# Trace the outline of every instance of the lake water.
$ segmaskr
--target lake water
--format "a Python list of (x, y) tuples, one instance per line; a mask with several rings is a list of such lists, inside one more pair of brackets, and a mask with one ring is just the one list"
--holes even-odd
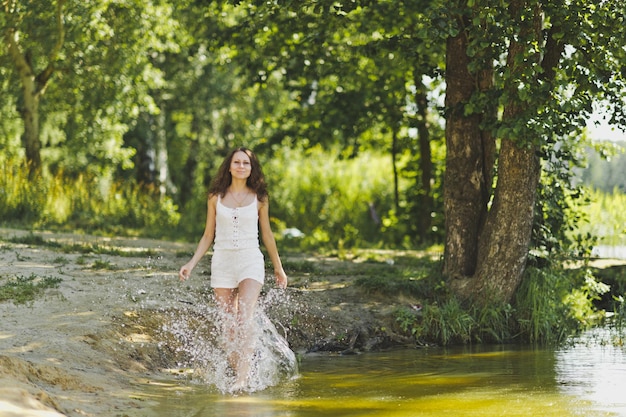
[(547, 349), (507, 345), (448, 348), (405, 349), (346, 356), (324, 355), (305, 355), (301, 358), (299, 375), (295, 378), (259, 392), (234, 396), (220, 393), (215, 388), (187, 381), (165, 381), (137, 386), (137, 397), (146, 399), (146, 405), (153, 404), (142, 416), (197, 417), (333, 417), (380, 416), (384, 417), (449, 416), (626, 416), (626, 349), (621, 338), (606, 329), (597, 329), (589, 332), (569, 346), (557, 349)]

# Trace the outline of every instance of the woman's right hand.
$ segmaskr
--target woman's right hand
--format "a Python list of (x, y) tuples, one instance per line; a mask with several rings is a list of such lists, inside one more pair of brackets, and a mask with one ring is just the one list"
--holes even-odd
[(182, 266), (179, 271), (179, 279), (181, 282), (187, 280), (190, 276), (191, 272), (193, 268), (188, 265), (190, 264), (186, 264)]

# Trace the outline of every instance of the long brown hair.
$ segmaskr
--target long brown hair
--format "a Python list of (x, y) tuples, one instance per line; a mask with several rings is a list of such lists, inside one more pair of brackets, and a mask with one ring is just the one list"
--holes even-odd
[(230, 165), (236, 152), (244, 152), (250, 158), (251, 166), (251, 172), (249, 177), (247, 178), (246, 185), (254, 191), (259, 201), (264, 201), (268, 195), (267, 187), (260, 163), (254, 153), (248, 148), (242, 146), (233, 149), (223, 161), (219, 168), (216, 176), (213, 180), (209, 189), (209, 195), (217, 194), (224, 198), (225, 193), (232, 182), (232, 176), (230, 172)]

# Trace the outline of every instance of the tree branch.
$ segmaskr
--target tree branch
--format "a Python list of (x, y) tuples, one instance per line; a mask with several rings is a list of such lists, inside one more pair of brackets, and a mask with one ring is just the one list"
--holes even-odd
[(9, 53), (14, 62), (18, 73), (21, 79), (29, 78), (33, 75), (33, 71), (31, 66), (20, 48), (18, 41), (18, 33), (16, 29), (11, 27), (6, 29), (4, 37), (8, 48)]
[(543, 73), (540, 78), (544, 81), (552, 81), (555, 76), (557, 67), (564, 51), (565, 45), (563, 42), (556, 40), (555, 35), (562, 29), (552, 26), (548, 32), (545, 49), (545, 54), (541, 64), (542, 65)]
[(49, 80), (54, 72), (57, 58), (63, 46), (65, 38), (65, 30), (63, 20), (63, 6), (66, 0), (57, 0), (57, 7), (56, 17), (57, 25), (57, 40), (55, 45), (49, 54), (48, 63), (46, 67), (41, 73), (37, 75), (36, 80), (39, 89), (42, 93), (45, 89)]

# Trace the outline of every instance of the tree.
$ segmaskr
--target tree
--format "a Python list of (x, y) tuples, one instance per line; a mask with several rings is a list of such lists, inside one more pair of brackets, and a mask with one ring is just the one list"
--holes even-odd
[(169, 184), (165, 123), (166, 107), (168, 93), (163, 76), (157, 65), (166, 53), (179, 50), (186, 33), (171, 16), (173, 7), (168, 0), (141, 2), (131, 0), (88, 2), (65, 0), (50, 3), (9, 0), (2, 3), (3, 39), (3, 63), (10, 59), (12, 71), (7, 71), (11, 80), (8, 85), (11, 95), (18, 95), (14, 85), (21, 85), (18, 102), (23, 121), (23, 145), (32, 173), (37, 173), (44, 164), (52, 170), (75, 174), (86, 171), (102, 177), (129, 168), (134, 150), (123, 145), (123, 135), (136, 124), (141, 112), (146, 119), (158, 120), (154, 136), (157, 148), (157, 169), (162, 184)]
[[(389, 210), (406, 222), (403, 226), (412, 240), (426, 239), (430, 228), (431, 213), (434, 205), (431, 184), (433, 180), (429, 121), (432, 116), (423, 79), (426, 75), (435, 81), (443, 64), (443, 44), (429, 41), (428, 23), (421, 11), (428, 5), (429, 1), (355, 2), (341, 3), (325, 0), (287, 3), (283, 5), (259, 1), (239, 2), (241, 13), (228, 30), (221, 35), (234, 44), (239, 52), (234, 58), (247, 70), (247, 79), (263, 85), (273, 77), (278, 78), (297, 101), (285, 107), (280, 117), (282, 127), (269, 139), (273, 143), (286, 145), (297, 144), (302, 147), (321, 146), (338, 151), (339, 158), (352, 158), (364, 149), (379, 149), (389, 153), (394, 168), (395, 200), (380, 202), (386, 215)], [(401, 175), (416, 182), (410, 194), (400, 196), (398, 183)], [(417, 141), (408, 135), (409, 127), (418, 132)], [(400, 166), (400, 158), (409, 160), (409, 165)]]
[[(19, 110), (24, 123), (24, 129), (22, 140), (31, 174), (35, 175), (41, 168), (41, 161), (40, 116), (39, 109), (41, 100), (55, 71), (65, 40), (65, 28), (63, 11), (65, 0), (57, 0), (54, 13), (46, 9), (51, 6), (46, 4), (44, 10), (33, 9), (33, 5), (26, 5), (18, 0), (6, 0), (2, 6), (3, 18), (5, 26), (3, 35), (4, 45), (10, 56), (21, 83), (22, 92)], [(49, 27), (41, 22), (53, 21), (55, 26)]]
[(446, 91), (446, 131), (447, 149), (445, 187), (446, 240), (444, 262), (444, 272), (453, 290), (462, 298), (485, 304), (489, 302), (507, 303), (511, 301), (525, 270), (531, 239), (537, 190), (543, 158), (549, 160), (557, 147), (548, 145), (582, 129), (595, 99), (605, 97), (613, 104), (613, 119), (624, 122), (623, 102), (624, 81), (620, 72), (623, 55), (624, 24), (618, 1), (608, 1), (597, 4), (561, 1), (545, 3), (529, 0), (512, 0), (505, 9), (500, 2), (484, 1), (460, 2), (443, 6), (453, 22), (447, 42)]

